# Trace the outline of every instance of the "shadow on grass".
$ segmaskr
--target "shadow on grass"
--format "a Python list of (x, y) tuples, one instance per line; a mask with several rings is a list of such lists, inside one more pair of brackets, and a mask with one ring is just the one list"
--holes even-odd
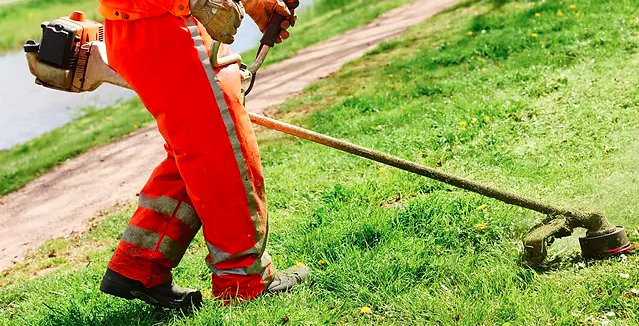
[(186, 318), (192, 315), (159, 308), (155, 308), (139, 302), (131, 301), (126, 301), (116, 306), (109, 304), (103, 306), (92, 304), (81, 304), (70, 302), (69, 305), (58, 307), (44, 304), (47, 309), (43, 309), (43, 313), (48, 312), (48, 316), (44, 317), (47, 325), (87, 326), (94, 325), (123, 326), (135, 324), (136, 325), (151, 325), (166, 324), (175, 319)]

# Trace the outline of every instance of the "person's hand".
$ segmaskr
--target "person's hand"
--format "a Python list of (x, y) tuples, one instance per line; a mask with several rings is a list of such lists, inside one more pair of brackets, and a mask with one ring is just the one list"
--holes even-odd
[(230, 44), (234, 42), (234, 36), (239, 28), (245, 13), (243, 5), (240, 0), (190, 0), (190, 4), (191, 14), (204, 26), (211, 38), (223, 43)]
[(287, 29), (295, 24), (296, 18), (290, 11), (286, 5), (284, 0), (242, 0), (246, 12), (255, 22), (261, 31), (264, 32), (273, 13), (276, 12), (287, 18), (280, 24), (281, 30), (280, 35), (276, 42), (277, 43), (281, 43), (283, 39), (287, 39), (290, 35)]

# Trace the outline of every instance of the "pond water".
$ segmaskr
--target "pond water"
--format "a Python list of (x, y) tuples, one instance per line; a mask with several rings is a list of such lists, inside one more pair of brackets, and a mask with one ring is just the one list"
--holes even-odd
[[(0, 150), (10, 148), (63, 125), (82, 114), (81, 108), (91, 106), (102, 108), (136, 95), (132, 91), (114, 86), (104, 84), (94, 92), (75, 94), (51, 90), (35, 84), (34, 78), (29, 71), (24, 53), (20, 51), (0, 57)], [(236, 53), (240, 53), (257, 45), (261, 37), (261, 33), (251, 19), (246, 18), (240, 28), (232, 48)], [(302, 8), (311, 5), (312, 0), (302, 1)]]

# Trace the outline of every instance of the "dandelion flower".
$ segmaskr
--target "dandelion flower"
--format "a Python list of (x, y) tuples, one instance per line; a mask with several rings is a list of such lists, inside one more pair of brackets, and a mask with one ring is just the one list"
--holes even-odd
[(465, 121), (460, 121), (459, 124), (460, 127), (465, 127), (469, 124)]
[(321, 259), (320, 259), (318, 263), (320, 266), (325, 266), (327, 263), (325, 260)]
[(297, 261), (296, 264), (296, 266), (304, 266), (305, 264), (303, 262)]
[(379, 174), (380, 173), (384, 173), (385, 171), (385, 169), (381, 167), (378, 169)]
[(366, 306), (360, 308), (360, 315), (370, 315), (372, 312), (371, 308)]
[(571, 9), (575, 9), (578, 7), (574, 4), (572, 4), (568, 7)]
[(478, 211), (481, 211), (487, 208), (488, 206), (485, 204), (482, 205), (477, 208)]
[(467, 34), (468, 36), (472, 36), (473, 34), (473, 32), (472, 31), (468, 31)]
[(483, 223), (479, 223), (474, 226), (475, 230), (479, 232), (484, 231), (489, 228)]
[(535, 13), (535, 17), (537, 17), (537, 18), (541, 17), (541, 13)]
[(558, 16), (563, 16), (564, 15), (562, 11), (560, 10), (558, 10), (556, 14)]
[(581, 14), (580, 12), (576, 12), (575, 15), (576, 18), (579, 18)]
[(539, 36), (538, 33), (533, 33), (532, 32), (531, 37), (536, 38)]

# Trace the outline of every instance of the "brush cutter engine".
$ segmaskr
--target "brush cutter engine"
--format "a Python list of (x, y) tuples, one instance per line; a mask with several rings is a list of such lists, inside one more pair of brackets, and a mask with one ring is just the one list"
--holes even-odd
[[(68, 17), (62, 17), (50, 22), (45, 22), (41, 24), (43, 32), (39, 42), (28, 40), (24, 46), (30, 72), (36, 77), (35, 83), (45, 87), (68, 92), (77, 93), (93, 91), (104, 83), (108, 83), (127, 88), (131, 88), (117, 73), (108, 66), (108, 61), (106, 47), (104, 43), (104, 28), (101, 23), (87, 19), (82, 11), (76, 11)], [(240, 67), (243, 81), (249, 79), (255, 74), (250, 71), (257, 71), (259, 65), (254, 64), (249, 70), (242, 62), (241, 56), (235, 54), (219, 58), (217, 56), (220, 44), (216, 41), (212, 49), (211, 61), (214, 67), (218, 67), (237, 63)], [(266, 55), (266, 50), (259, 61), (260, 65)]]
[[(96, 79), (88, 73), (87, 64), (92, 54), (98, 54), (106, 58), (106, 49), (103, 43), (104, 39), (104, 28), (101, 23), (87, 19), (83, 12), (75, 11), (68, 17), (61, 17), (50, 22), (41, 23), (42, 35), (39, 42), (32, 40), (27, 41), (24, 48), (31, 73), (36, 77), (36, 83), (46, 87), (69, 92), (80, 92), (91, 91), (97, 88), (101, 83), (95, 83)], [(115, 76), (104, 76), (113, 78)]]

